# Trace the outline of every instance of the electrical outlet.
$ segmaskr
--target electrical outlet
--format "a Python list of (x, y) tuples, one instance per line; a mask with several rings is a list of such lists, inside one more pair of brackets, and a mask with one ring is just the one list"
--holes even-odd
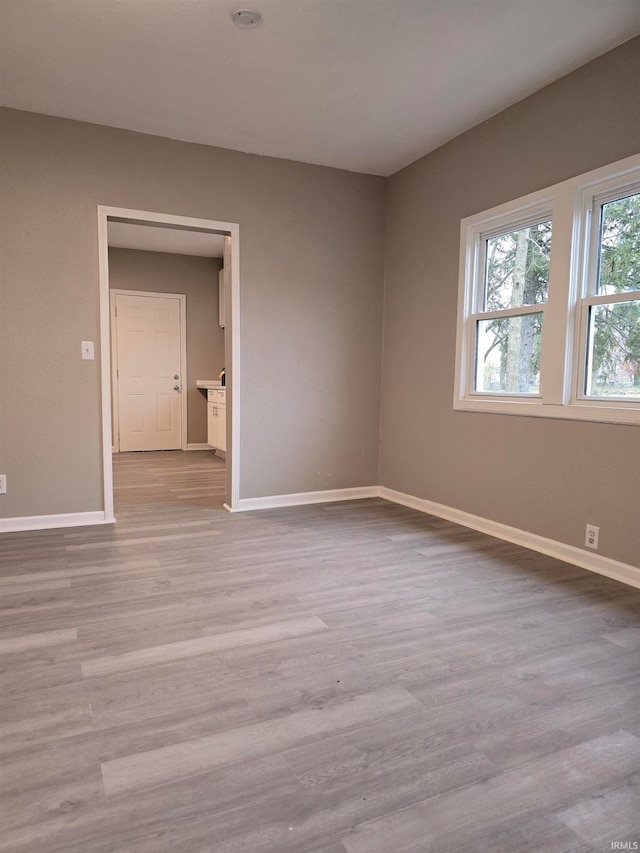
[(594, 525), (586, 524), (585, 541), (585, 546), (596, 550), (598, 549), (599, 531), (599, 527)]
[(6, 494), (7, 490), (7, 478), (5, 474), (1, 474), (0, 477), (0, 494)]

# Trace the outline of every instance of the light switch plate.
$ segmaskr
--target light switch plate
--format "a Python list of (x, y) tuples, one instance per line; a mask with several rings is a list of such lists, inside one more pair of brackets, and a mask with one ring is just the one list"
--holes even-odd
[(82, 357), (83, 360), (94, 360), (94, 341), (81, 341)]

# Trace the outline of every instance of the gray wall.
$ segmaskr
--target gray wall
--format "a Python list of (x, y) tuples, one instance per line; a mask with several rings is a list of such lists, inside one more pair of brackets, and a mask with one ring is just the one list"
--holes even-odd
[(640, 429), (628, 426), (460, 412), (452, 410), (460, 229), (461, 218), (638, 152), (640, 145), (640, 39), (635, 39), (544, 89), (397, 173), (389, 180), (387, 213), (381, 479), (383, 485), (576, 546), (583, 546), (585, 522), (600, 525), (600, 554), (634, 564), (640, 563)]
[(240, 223), (241, 295), (241, 497), (376, 484), (378, 473), (383, 265), (384, 179), (182, 142), (13, 110), (2, 110), (2, 359), (1, 380), (3, 460), (0, 469), (9, 476), (9, 492), (0, 502), (4, 517), (102, 510), (99, 361), (80, 361), (80, 340), (99, 341), (97, 204)]
[(111, 288), (167, 293), (185, 293), (186, 300), (187, 385), (182, 388), (187, 391), (187, 438), (189, 443), (207, 443), (207, 408), (206, 393), (196, 387), (196, 380), (216, 378), (224, 365), (224, 330), (218, 325), (218, 273), (222, 266), (222, 259), (115, 248), (109, 247), (109, 283)]

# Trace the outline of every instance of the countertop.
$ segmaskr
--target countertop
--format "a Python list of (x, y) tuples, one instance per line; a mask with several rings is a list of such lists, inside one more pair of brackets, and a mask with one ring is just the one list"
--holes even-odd
[(221, 380), (218, 379), (214, 380), (196, 380), (196, 387), (203, 389), (217, 389), (225, 387), (222, 384)]

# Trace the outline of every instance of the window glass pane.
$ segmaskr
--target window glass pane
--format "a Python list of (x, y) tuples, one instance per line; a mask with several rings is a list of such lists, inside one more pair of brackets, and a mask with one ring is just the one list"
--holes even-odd
[(636, 194), (603, 204), (601, 208), (599, 258), (597, 293), (605, 295), (636, 290), (640, 290), (640, 194)]
[(591, 306), (589, 320), (589, 353), (586, 382), (586, 393), (590, 396), (623, 396), (631, 398), (640, 398), (640, 300), (633, 300), (626, 302), (621, 302)]
[(475, 391), (498, 393), (537, 394), (540, 389), (540, 356), (542, 336), (542, 313), (531, 313), (521, 316), (477, 321)]
[(485, 241), (486, 245), (484, 293), (484, 310), (489, 311), (543, 303), (547, 301), (552, 222), (550, 220), (489, 238)]

